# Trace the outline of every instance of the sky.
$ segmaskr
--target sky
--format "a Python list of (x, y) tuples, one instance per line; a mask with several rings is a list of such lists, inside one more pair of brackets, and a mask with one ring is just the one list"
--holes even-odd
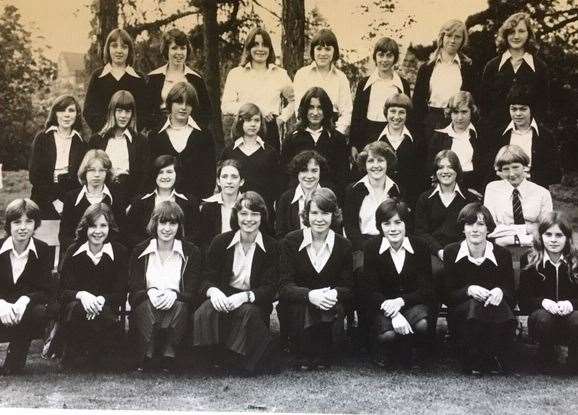
[[(19, 9), (24, 24), (34, 35), (36, 44), (50, 47), (46, 54), (49, 58), (56, 59), (60, 51), (85, 52), (89, 45), (90, 14), (87, 6), (91, 0), (58, 0), (54, 1), (22, 0), (0, 0), (0, 7), (11, 3)], [(465, 20), (470, 14), (485, 9), (487, 5), (487, 0), (398, 0), (395, 12), (384, 16), (393, 26), (411, 13), (416, 21), (406, 32), (401, 44), (429, 44), (434, 40), (441, 25), (447, 20), (454, 18)], [(352, 55), (361, 59), (369, 53), (372, 46), (370, 41), (361, 40), (361, 35), (367, 32), (370, 17), (362, 15), (359, 11), (359, 0), (305, 0), (306, 9), (310, 11), (315, 5), (331, 26), (338, 38), (341, 46), (346, 49), (357, 49), (357, 54)], [(275, 27), (274, 18), (255, 5), (255, 9), (263, 18), (267, 27), (272, 33), (274, 41), (278, 46), (280, 42), (280, 29)], [(260, 0), (261, 3), (276, 11), (275, 0)], [(175, 0), (167, 0), (167, 4), (180, 4)], [(152, 0), (140, 0), (144, 5)]]

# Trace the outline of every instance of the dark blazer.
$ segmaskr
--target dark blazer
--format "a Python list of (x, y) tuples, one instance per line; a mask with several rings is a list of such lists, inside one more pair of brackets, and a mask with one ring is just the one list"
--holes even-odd
[(457, 217), (462, 208), (466, 205), (470, 203), (479, 201), (477, 197), (465, 189), (461, 189), (463, 196), (458, 192), (450, 204), (447, 208), (442, 202), (438, 194), (431, 196), (434, 190), (430, 189), (422, 193), (417, 201), (415, 212), (415, 235), (425, 240), (432, 254), (436, 255), (439, 250), (444, 248), (448, 244), (459, 241), (462, 237), (462, 232), (457, 225)]
[[(412, 118), (418, 122), (425, 119), (426, 113), (427, 115), (430, 96), (430, 80), (435, 66), (436, 60), (434, 59), (421, 65), (418, 71), (412, 99), (413, 101), (413, 114)], [(462, 81), (461, 90), (471, 92), (475, 99), (477, 96), (477, 86), (478, 76), (477, 71), (473, 66), (471, 59), (465, 56), (460, 54), (461, 70)]]
[[(184, 302), (195, 304), (196, 296), (201, 277), (201, 255), (199, 249), (193, 244), (186, 241), (182, 241), (183, 252), (185, 257), (181, 271), (180, 291), (177, 294), (177, 300)], [(150, 238), (138, 244), (134, 249), (131, 255), (129, 265), (129, 278), (128, 282), (129, 294), (129, 303), (133, 309), (143, 301), (147, 299), (147, 295), (146, 272), (149, 258), (148, 254), (140, 258), (139, 255), (149, 246)]]
[[(46, 243), (34, 238), (34, 243), (39, 256), (37, 256), (31, 251), (24, 269), (16, 284), (14, 283), (13, 276), (12, 267), (10, 259), (10, 251), (6, 251), (0, 255), (0, 298), (8, 302), (13, 303), (18, 300), (21, 296), (27, 296), (31, 299), (28, 307), (38, 304), (48, 303), (50, 293), (50, 282), (52, 265), (50, 249)], [(0, 248), (5, 241), (6, 238), (0, 239)]]
[(547, 299), (555, 301), (570, 301), (575, 311), (578, 309), (578, 283), (574, 280), (575, 276), (572, 275), (571, 266), (564, 262), (560, 265), (557, 276), (555, 267), (547, 260), (545, 266), (540, 262), (537, 269), (533, 267), (529, 269), (525, 269), (528, 264), (528, 252), (520, 258), (520, 284), (518, 296), (521, 311), (525, 314), (530, 314), (534, 311), (542, 308), (542, 300)]
[[(127, 213), (126, 220), (126, 235), (125, 240), (128, 246), (132, 248), (144, 240), (150, 237), (146, 231), (146, 227), (149, 221), (155, 206), (155, 194), (143, 199), (144, 195), (139, 193), (133, 200)], [(195, 243), (198, 243), (200, 236), (200, 227), (199, 208), (197, 200), (192, 197), (183, 195), (186, 199), (176, 196), (175, 201), (184, 212), (184, 222), (185, 240)]]
[(492, 289), (498, 286), (503, 291), (504, 299), (512, 309), (515, 305), (514, 296), (514, 275), (511, 254), (507, 249), (494, 244), (494, 254), (498, 264), (497, 266), (489, 260), (485, 260), (479, 267), (469, 261), (467, 257), (460, 259), (457, 263), (455, 262), (460, 246), (460, 242), (455, 242), (445, 247), (443, 256), (444, 268), (444, 284), (443, 291), (445, 295), (445, 303), (451, 308), (469, 300), (467, 290), (470, 285), (478, 285), (488, 289)]
[(179, 177), (177, 187), (182, 189), (184, 193), (193, 195), (197, 200), (208, 196), (213, 193), (216, 177), (215, 146), (212, 136), (208, 130), (201, 130), (193, 129), (188, 138), (187, 146), (179, 154), (173, 147), (166, 130), (149, 136), (150, 155), (152, 161), (161, 155), (171, 155), (177, 158), (180, 164)]
[[(379, 135), (386, 122), (379, 123), (367, 120), (367, 113), (372, 87), (365, 89), (369, 76), (360, 79), (358, 83), (353, 103), (352, 117), (350, 131), (350, 142), (351, 146), (356, 148), (358, 151), (362, 151), (365, 146)], [(409, 82), (404, 78), (400, 76), (404, 90), (399, 92), (411, 97), (411, 90)]]
[[(278, 243), (274, 238), (262, 233), (263, 240), (266, 252), (262, 251), (260, 247), (256, 246), (253, 258), (250, 280), (251, 291), (255, 294), (255, 304), (263, 309), (270, 312), (277, 292), (279, 277), (278, 273), (279, 253)], [(201, 298), (205, 299), (207, 290), (212, 287), (216, 287), (227, 294), (235, 291), (229, 285), (232, 274), (235, 247), (227, 248), (237, 231), (231, 231), (215, 236), (209, 248), (203, 278), (199, 291)]]
[[(359, 182), (354, 184), (350, 184), (346, 189), (345, 198), (345, 202), (343, 210), (343, 220), (346, 234), (348, 239), (352, 242), (353, 252), (362, 250), (363, 246), (363, 239), (359, 224), (359, 212), (364, 199), (369, 193), (365, 185)], [(389, 191), (389, 197), (401, 198), (402, 194), (396, 184)]]
[(110, 306), (112, 310), (117, 310), (119, 306), (124, 305), (126, 300), (129, 256), (127, 249), (117, 242), (111, 242), (114, 256), (114, 260), (104, 253), (99, 263), (95, 265), (86, 253), (74, 254), (84, 242), (75, 242), (68, 249), (60, 265), (60, 277), (61, 287), (60, 300), (62, 306), (74, 301), (79, 291), (87, 291), (96, 296), (103, 295), (106, 304)]
[(508, 123), (510, 118), (509, 110), (506, 106), (506, 98), (513, 85), (518, 84), (527, 86), (534, 95), (534, 104), (531, 111), (540, 123), (546, 122), (550, 103), (550, 77), (548, 66), (534, 54), (535, 73), (524, 60), (516, 73), (513, 69), (511, 62), (506, 62), (499, 71), (498, 68), (502, 55), (490, 60), (485, 66), (482, 76), (481, 87), (483, 92), (479, 98), (480, 111), (490, 131), (494, 130)]
[[(530, 175), (530, 180), (535, 183), (546, 188), (550, 185), (560, 183), (562, 177), (560, 165), (561, 166), (558, 142), (550, 130), (539, 124), (539, 135), (532, 127), (532, 147)], [(494, 158), (502, 146), (509, 144), (511, 136), (510, 131), (504, 133), (503, 129), (496, 132), (496, 144), (493, 153)], [(492, 174), (492, 179), (499, 179), (494, 174)]]
[[(462, 180), (464, 188), (473, 188), (482, 194), (488, 180), (490, 147), (487, 139), (481, 138), (473, 131), (469, 130), (470, 137), (469, 140), (473, 148), (473, 155), (472, 159), (473, 169), (471, 172), (464, 172)], [(453, 138), (444, 132), (434, 130), (433, 135), (429, 142), (427, 161), (427, 166), (430, 177), (435, 174), (434, 159), (438, 152), (444, 150), (450, 150), (452, 145)]]
[(376, 236), (367, 242), (364, 248), (364, 257), (363, 276), (360, 280), (361, 290), (363, 294), (363, 301), (368, 303), (368, 309), (375, 311), (380, 310), (381, 305), (386, 299), (402, 298), (405, 303), (404, 308), (410, 308), (418, 304), (433, 304), (434, 296), (430, 251), (425, 241), (418, 238), (408, 237), (415, 254), (406, 251), (405, 261), (400, 274), (398, 272), (388, 249), (379, 255), (379, 249), (382, 242), (382, 236)]
[(58, 199), (63, 201), (65, 193), (79, 186), (80, 184), (77, 177), (77, 173), (83, 158), (88, 149), (87, 145), (78, 134), (73, 136), (69, 154), (69, 173), (63, 177), (61, 176), (58, 183), (54, 183), (54, 170), (57, 156), (54, 135), (52, 132), (47, 133), (43, 130), (35, 136), (32, 144), (29, 162), (29, 179), (32, 185), (31, 198), (39, 205), (43, 219), (58, 219), (59, 217), (51, 203)]
[[(221, 234), (222, 224), (221, 205), (217, 202), (208, 202), (204, 200), (200, 204), (199, 211), (200, 209), (199, 218), (199, 237), (200, 243), (204, 251), (208, 250), (209, 245), (216, 235)], [(223, 219), (229, 221), (231, 218), (225, 218)]]
[[(124, 186), (129, 193), (125, 196), (129, 202), (138, 192), (143, 190), (146, 181), (150, 163), (149, 149), (146, 137), (133, 131), (129, 131), (133, 140), (126, 139), (129, 157), (129, 177)], [(96, 134), (90, 138), (89, 145), (90, 149), (99, 149), (105, 151), (112, 134), (110, 133), (103, 136)]]
[(105, 124), (108, 105), (113, 94), (120, 90), (125, 90), (131, 93), (135, 100), (137, 111), (138, 130), (142, 129), (145, 125), (146, 111), (146, 96), (145, 81), (143, 77), (135, 77), (125, 72), (119, 81), (110, 73), (102, 77), (100, 77), (104, 67), (100, 67), (92, 73), (86, 92), (83, 111), (84, 118), (94, 134), (99, 132)]
[(309, 303), (308, 295), (311, 290), (327, 287), (337, 289), (339, 303), (352, 301), (353, 275), (352, 252), (351, 243), (341, 235), (335, 233), (335, 243), (330, 257), (322, 270), (318, 273), (312, 265), (306, 248), (298, 250), (304, 238), (303, 230), (296, 230), (287, 234), (281, 244), (281, 253), (280, 272), (281, 276), (280, 291), (280, 300), (290, 302)]
[[(146, 124), (149, 129), (158, 131), (162, 126), (166, 120), (166, 116), (161, 110), (161, 93), (165, 80), (165, 73), (159, 73), (155, 70), (148, 74), (148, 81), (146, 85), (148, 106), (147, 122)], [(188, 73), (185, 76), (189, 84), (193, 86), (197, 94), (199, 103), (199, 107), (191, 116), (200, 123), (201, 128), (207, 128), (211, 122), (212, 114), (211, 104), (206, 85), (202, 77), (196, 73)]]

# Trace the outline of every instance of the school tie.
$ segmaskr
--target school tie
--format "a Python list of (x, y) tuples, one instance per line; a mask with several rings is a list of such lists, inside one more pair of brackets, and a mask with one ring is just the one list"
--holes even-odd
[(519, 190), (515, 188), (512, 192), (512, 204), (513, 210), (514, 224), (525, 224), (525, 223), (521, 202), (519, 196)]

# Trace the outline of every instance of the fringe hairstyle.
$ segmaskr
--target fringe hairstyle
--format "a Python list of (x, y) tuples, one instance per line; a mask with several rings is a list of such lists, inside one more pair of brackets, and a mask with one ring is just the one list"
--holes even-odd
[(134, 97), (129, 91), (123, 90), (119, 90), (113, 94), (108, 105), (106, 117), (106, 121), (99, 133), (103, 138), (107, 134), (113, 132), (116, 127), (116, 118), (115, 113), (117, 109), (132, 110), (131, 118), (127, 126), (132, 133), (137, 131), (137, 122), (136, 105)]

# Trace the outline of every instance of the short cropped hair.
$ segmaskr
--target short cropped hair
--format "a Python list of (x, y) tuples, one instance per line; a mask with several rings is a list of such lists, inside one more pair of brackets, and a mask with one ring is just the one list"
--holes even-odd
[(257, 35), (261, 35), (263, 40), (264, 45), (269, 49), (269, 54), (266, 63), (267, 65), (274, 64), (276, 60), (276, 56), (274, 50), (271, 38), (267, 31), (261, 27), (254, 27), (247, 35), (244, 45), (241, 58), (240, 65), (243, 66), (252, 61), (251, 53), (251, 49), (256, 43), (255, 39)]
[(384, 236), (383, 230), (381, 224), (389, 220), (397, 214), (400, 218), (406, 225), (407, 230), (409, 226), (410, 209), (407, 204), (399, 199), (395, 198), (388, 198), (377, 207), (375, 214), (375, 224), (381, 236)]
[(244, 136), (243, 125), (245, 121), (249, 121), (254, 115), (259, 115), (260, 119), (260, 128), (258, 134), (261, 138), (265, 138), (266, 130), (265, 121), (260, 108), (256, 104), (252, 103), (244, 103), (239, 109), (234, 121), (231, 131), (232, 136), (233, 140), (237, 139)]
[(394, 93), (386, 98), (384, 105), (383, 113), (387, 118), (387, 113), (389, 108), (396, 107), (404, 108), (408, 114), (413, 108), (412, 101), (408, 96), (403, 93)]
[(334, 228), (341, 225), (342, 221), (342, 212), (338, 204), (336, 195), (331, 189), (324, 187), (320, 187), (313, 191), (309, 200), (305, 202), (304, 208), (300, 215), (305, 226), (310, 227), (309, 214), (311, 207), (311, 203), (314, 202), (318, 208), (324, 212), (332, 214), (332, 220), (331, 227)]
[(367, 173), (366, 167), (366, 163), (370, 153), (374, 154), (376, 156), (381, 156), (385, 158), (387, 163), (387, 172), (395, 171), (396, 164), (397, 160), (394, 152), (389, 145), (382, 141), (375, 141), (368, 144), (364, 147), (363, 151), (359, 153), (358, 160), (358, 164), (360, 169), (363, 173)]
[(19, 219), (25, 215), (30, 219), (35, 220), (34, 228), (36, 229), (40, 226), (41, 222), (40, 210), (37, 204), (29, 198), (19, 198), (12, 201), (6, 206), (5, 213), (5, 222), (4, 229), (8, 237), (11, 233), (11, 222)]
[(104, 150), (98, 149), (92, 149), (87, 152), (84, 157), (80, 165), (78, 172), (78, 179), (83, 185), (87, 185), (86, 179), (86, 175), (88, 170), (91, 166), (94, 161), (100, 161), (103, 167), (107, 172), (106, 174), (105, 183), (110, 181), (112, 173), (112, 163), (108, 155)]
[(157, 231), (159, 223), (170, 222), (178, 224), (176, 239), (182, 240), (185, 236), (184, 225), (184, 213), (180, 206), (175, 201), (166, 200), (156, 205), (152, 213), (146, 228), (148, 234), (154, 238), (157, 238)]
[(327, 159), (318, 152), (314, 150), (304, 150), (299, 153), (293, 157), (288, 166), (288, 171), (291, 177), (292, 178), (296, 178), (299, 173), (307, 170), (308, 165), (310, 160), (314, 160), (318, 164), (320, 168), (320, 180), (325, 177), (328, 173), (328, 168), (329, 170)]
[(121, 28), (116, 28), (111, 31), (108, 35), (105, 42), (102, 52), (102, 58), (104, 63), (106, 64), (112, 61), (110, 54), (110, 44), (114, 41), (120, 41), (128, 46), (128, 50), (129, 48), (126, 64), (130, 66), (134, 65), (135, 54), (135, 50), (134, 41), (130, 35), (127, 31)]
[(504, 166), (509, 164), (516, 163), (520, 163), (525, 167), (529, 166), (530, 161), (529, 157), (522, 148), (516, 145), (506, 145), (501, 147), (496, 156), (494, 163), (494, 167), (496, 171), (501, 171)]
[(470, 92), (466, 91), (459, 91), (449, 98), (447, 109), (446, 107), (445, 112), (446, 117), (450, 116), (452, 112), (457, 112), (461, 106), (467, 106), (471, 113), (471, 120), (476, 122), (479, 118), (479, 110), (474, 100), (473, 96)]
[(526, 51), (531, 53), (536, 51), (536, 38), (529, 15), (522, 12), (521, 12), (510, 15), (504, 22), (498, 30), (495, 41), (498, 52), (502, 53), (509, 49), (507, 37), (513, 32), (515, 28), (521, 21), (525, 22), (528, 32), (528, 38), (524, 48)]
[(334, 129), (333, 111), (333, 104), (327, 92), (322, 87), (312, 87), (307, 90), (301, 99), (299, 104), (297, 117), (298, 119), (298, 123), (297, 128), (304, 131), (308, 126), (307, 114), (310, 106), (311, 99), (318, 98), (323, 112), (323, 119), (321, 123), (326, 130), (331, 131)]
[(443, 159), (447, 159), (450, 163), (451, 167), (456, 173), (456, 182), (460, 183), (463, 176), (463, 170), (459, 158), (455, 152), (451, 150), (442, 150), (436, 154), (433, 164), (434, 168), (434, 180), (437, 181), (437, 176), (435, 173), (439, 168), (440, 163)]
[(529, 106), (531, 111), (534, 104), (536, 98), (534, 92), (526, 85), (514, 84), (510, 89), (506, 97), (506, 104), (509, 108), (510, 105), (525, 105)]
[(495, 230), (496, 226), (495, 222), (490, 212), (486, 206), (479, 202), (472, 202), (463, 207), (460, 211), (457, 218), (457, 225), (459, 230), (463, 232), (465, 224), (472, 225), (478, 220), (478, 216), (480, 213), (483, 217), (489, 234)]
[(166, 107), (169, 113), (171, 112), (173, 103), (179, 103), (183, 102), (188, 105), (192, 106), (192, 113), (196, 113), (199, 107), (199, 102), (197, 93), (195, 89), (192, 85), (187, 82), (179, 82), (172, 87), (169, 92), (166, 99)]
[(192, 47), (188, 38), (186, 34), (182, 31), (176, 28), (174, 28), (169, 30), (162, 35), (161, 46), (161, 52), (163, 57), (168, 61), (168, 52), (172, 42), (179, 46), (185, 46), (187, 50), (187, 55), (186, 59), (190, 59), (192, 52)]
[(261, 226), (267, 226), (268, 222), (268, 211), (264, 199), (256, 192), (252, 191), (244, 192), (232, 208), (230, 220), (230, 228), (235, 231), (240, 229), (238, 221), (238, 214), (244, 207), (250, 210), (261, 214)]
[(58, 126), (58, 123), (56, 113), (59, 112), (65, 111), (70, 105), (74, 105), (76, 109), (76, 118), (71, 128), (79, 133), (83, 132), (82, 131), (82, 110), (77, 100), (74, 96), (70, 95), (61, 95), (55, 99), (52, 105), (48, 116), (44, 126), (47, 129), (52, 126)]
[(385, 53), (390, 52), (394, 55), (394, 64), (398, 62), (399, 58), (399, 47), (396, 41), (388, 37), (381, 37), (376, 43), (374, 47), (372, 57), (375, 63), (377, 52), (381, 52)]
[(108, 242), (111, 238), (111, 233), (118, 233), (119, 230), (110, 207), (106, 203), (100, 202), (91, 205), (86, 209), (75, 231), (75, 240), (79, 242), (87, 242), (87, 232), (88, 228), (94, 225), (100, 216), (104, 216), (109, 226), (109, 233), (105, 242)]
[(314, 51), (315, 47), (320, 46), (331, 46), (334, 48), (332, 62), (336, 62), (340, 57), (339, 47), (337, 39), (335, 35), (331, 30), (327, 29), (321, 29), (314, 35), (311, 41), (310, 50), (310, 57), (313, 62), (314, 60)]

